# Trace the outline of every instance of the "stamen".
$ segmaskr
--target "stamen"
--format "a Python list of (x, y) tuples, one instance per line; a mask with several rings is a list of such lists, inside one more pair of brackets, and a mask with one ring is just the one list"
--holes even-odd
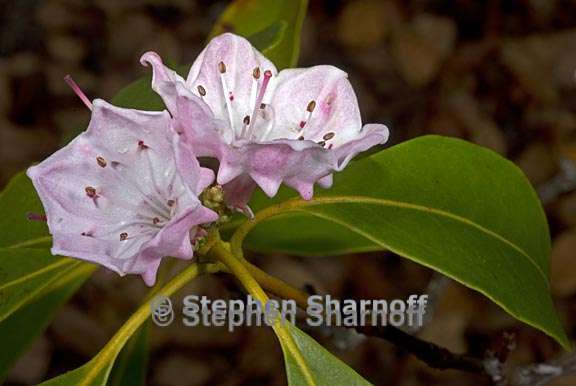
[(157, 225), (160, 221), (161, 220), (157, 217), (154, 217), (152, 221), (154, 225)]
[(264, 73), (264, 77), (262, 83), (262, 85), (259, 91), (256, 103), (257, 107), (259, 105), (262, 110), (262, 101), (266, 91), (269, 81), (272, 76), (272, 72), (270, 70), (266, 70)]
[(246, 115), (243, 119), (243, 125), (240, 137), (243, 138), (246, 133), (246, 129), (247, 129), (250, 123), (250, 116)]
[(92, 103), (82, 91), (78, 85), (72, 78), (70, 75), (66, 75), (64, 78), (65, 81), (69, 86), (75, 93), (84, 104), (91, 110), (92, 110)]
[(232, 108), (231, 104), (233, 97), (231, 99), (232, 94), (228, 89), (224, 75), (226, 72), (226, 65), (222, 62), (218, 62), (218, 69), (220, 73), (220, 77), (223, 91), (223, 96), (225, 100), (229, 120), (232, 131), (236, 134), (236, 132), (233, 120)]
[(272, 77), (272, 73), (269, 69), (264, 72), (264, 77), (255, 102), (251, 117), (251, 120), (247, 135), (249, 139), (252, 137), (253, 133), (254, 124), (256, 120), (257, 116), (256, 112), (257, 108), (264, 109), (266, 105), (262, 101), (264, 97), (267, 88), (271, 77)]
[(98, 165), (103, 168), (107, 166), (107, 162), (106, 161), (103, 157), (99, 156), (96, 157), (97, 163)]
[(256, 66), (253, 70), (252, 76), (253, 76), (250, 95), (250, 107), (253, 111), (256, 104), (257, 93), (258, 87), (258, 80), (260, 77), (260, 68)]
[(302, 134), (299, 138), (298, 136), (298, 140), (304, 140), (304, 136)]
[(175, 203), (175, 200), (171, 199), (167, 201), (167, 206), (169, 207), (173, 207)]
[(334, 138), (335, 134), (334, 132), (330, 132), (326, 133), (323, 137), (323, 139), (327, 141), (333, 138)]
[(206, 91), (204, 87), (202, 85), (198, 85), (197, 88), (198, 92), (202, 97), (206, 95)]
[(91, 186), (86, 186), (85, 189), (86, 195), (90, 198), (95, 198), (97, 197), (97, 193), (95, 188)]
[(329, 150), (333, 148), (333, 143), (330, 143), (328, 147)]
[(123, 231), (120, 235), (120, 241), (124, 241), (128, 239), (128, 233), (124, 232)]
[(26, 216), (29, 221), (37, 221), (46, 222), (47, 220), (47, 218), (45, 214), (42, 214), (29, 212)]
[(149, 148), (148, 145), (145, 144), (143, 140), (139, 140), (138, 143), (138, 147), (142, 150), (148, 149)]
[(311, 100), (308, 104), (307, 106), (304, 120), (300, 121), (299, 125), (300, 129), (303, 129), (309, 120), (310, 120), (312, 112), (313, 112), (316, 106), (316, 102), (313, 100)]
[(91, 237), (93, 236), (92, 232), (82, 232), (81, 235), (87, 237)]
[(323, 147), (327, 144), (326, 143), (325, 141), (318, 141), (320, 142), (316, 142), (321, 146)]

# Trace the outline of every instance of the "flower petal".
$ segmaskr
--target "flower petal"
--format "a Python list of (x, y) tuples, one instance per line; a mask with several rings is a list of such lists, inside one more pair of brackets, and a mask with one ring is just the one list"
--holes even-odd
[[(205, 95), (201, 97), (208, 105), (217, 119), (227, 121), (232, 117), (231, 127), (241, 128), (244, 117), (252, 115), (256, 96), (256, 88), (261, 85), (266, 71), (271, 71), (274, 76), (277, 72), (275, 66), (252, 46), (249, 41), (242, 37), (229, 33), (225, 33), (214, 38), (200, 54), (192, 66), (186, 80), (189, 90), (200, 96), (199, 88), (204, 89)], [(255, 80), (254, 71), (258, 67), (259, 79)], [(232, 107), (230, 115), (227, 104)]]
[[(282, 138), (296, 139), (302, 135), (305, 139), (317, 142), (323, 141), (337, 147), (358, 135), (362, 125), (356, 96), (347, 78), (347, 74), (335, 67), (326, 65), (322, 65), (304, 69), (287, 69), (280, 72), (271, 103), (276, 115), (274, 130), (268, 135), (267, 140)], [(328, 141), (324, 138), (328, 134)]]

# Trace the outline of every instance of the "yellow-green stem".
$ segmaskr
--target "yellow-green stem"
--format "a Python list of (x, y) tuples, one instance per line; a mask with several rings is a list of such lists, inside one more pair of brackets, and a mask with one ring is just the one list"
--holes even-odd
[[(241, 260), (233, 255), (228, 244), (220, 240), (215, 242), (210, 252), (211, 255), (226, 266), (232, 274), (234, 274), (246, 290), (251, 295), (263, 305), (266, 305), (269, 299), (265, 292)], [(293, 357), (300, 368), (309, 385), (314, 386), (317, 384), (303, 356), (290, 333), (283, 324), (283, 323), (278, 317), (274, 322), (272, 327), (281, 343), (285, 348)]]
[[(97, 362), (90, 369), (85, 376), (80, 386), (87, 386), (98, 375), (100, 371), (116, 357), (126, 342), (137, 328), (147, 319), (150, 314), (150, 301), (145, 301), (137, 310), (117, 332), (92, 361)], [(155, 292), (165, 296), (170, 296), (194, 278), (203, 273), (213, 273), (220, 270), (220, 264), (206, 264), (202, 265), (196, 264), (192, 264)]]

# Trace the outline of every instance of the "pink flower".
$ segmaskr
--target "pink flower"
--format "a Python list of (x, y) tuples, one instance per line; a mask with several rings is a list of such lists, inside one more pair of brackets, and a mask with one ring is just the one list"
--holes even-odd
[(357, 99), (346, 73), (332, 66), (325, 65), (299, 69), (287, 69), (278, 73), (274, 65), (241, 37), (227, 33), (213, 39), (194, 62), (186, 80), (164, 65), (157, 54), (149, 52), (142, 56), (141, 62), (153, 68), (152, 88), (161, 96), (177, 123), (177, 128), (200, 156), (216, 157), (220, 162), (217, 182), (223, 185), (232, 204), (241, 207), (247, 203), (254, 188), (254, 182), (260, 186), (268, 196), (274, 196), (282, 182), (298, 191), (304, 199), (312, 198), (314, 182), (328, 188), (332, 183), (332, 172), (342, 170), (355, 155), (388, 140), (388, 129), (382, 124), (369, 124), (362, 126)]
[[(153, 285), (162, 256), (171, 256), (189, 260), (193, 254), (192, 243), (201, 230), (198, 226), (217, 220), (216, 213), (202, 206), (197, 195), (214, 180), (214, 174), (208, 169), (201, 168), (189, 147), (183, 147), (179, 137), (172, 131), (169, 112), (149, 112), (118, 108), (98, 99), (92, 103), (84, 101), (93, 111), (88, 129), (69, 144), (27, 172), (39, 194), (47, 215), (48, 225), (53, 238), (52, 253), (83, 259), (100, 264), (122, 275), (129, 273), (141, 274), (147, 285)], [(186, 168), (179, 168), (177, 164), (185, 164)], [(177, 158), (174, 147), (179, 147)]]

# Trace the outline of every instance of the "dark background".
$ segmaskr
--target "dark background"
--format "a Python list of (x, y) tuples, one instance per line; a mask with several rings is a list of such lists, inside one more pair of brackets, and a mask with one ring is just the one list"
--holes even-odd
[[(576, 158), (576, 1), (545, 0), (505, 1), (488, 0), (424, 1), (312, 1), (302, 37), (301, 65), (333, 64), (347, 71), (358, 94), (364, 121), (386, 123), (391, 129), (391, 144), (428, 133), (456, 136), (487, 146), (518, 163), (543, 197), (553, 235), (552, 288), (563, 321), (572, 339), (576, 331), (576, 174), (573, 162)], [(70, 73), (90, 98), (110, 99), (118, 90), (147, 72), (137, 61), (142, 53), (152, 49), (178, 63), (191, 63), (205, 44), (205, 38), (227, 1), (0, 0), (0, 187), (14, 174), (55, 151), (70, 133), (87, 124), (89, 112), (61, 79)], [(516, 321), (480, 295), (457, 284), (434, 277), (429, 270), (387, 253), (315, 259), (302, 259), (286, 256), (252, 257), (259, 265), (298, 286), (311, 285), (318, 291), (344, 297), (392, 299), (426, 291), (430, 284), (441, 284), (433, 319), (421, 332), (422, 337), (454, 350), (482, 354), (486, 349), (498, 350), (511, 332), (517, 347), (509, 356), (510, 365), (546, 360), (560, 354), (559, 347), (543, 334)], [(168, 329), (153, 328), (151, 361), (148, 372), (150, 385), (282, 385), (285, 381), (281, 352), (270, 330), (244, 327), (231, 335), (217, 328), (185, 328), (177, 323)], [(59, 314), (51, 327), (12, 371), (8, 385), (32, 384), (83, 364), (99, 350), (140, 302), (146, 290), (138, 277), (122, 279), (108, 272), (98, 272)], [(356, 338), (347, 333), (312, 330), (311, 334), (376, 385), (488, 385), (486, 378), (453, 371), (433, 371), (381, 340)], [(238, 286), (226, 276), (199, 279), (181, 292), (205, 294), (215, 298), (238, 295)], [(555, 382), (555, 386), (576, 384), (576, 377)]]

